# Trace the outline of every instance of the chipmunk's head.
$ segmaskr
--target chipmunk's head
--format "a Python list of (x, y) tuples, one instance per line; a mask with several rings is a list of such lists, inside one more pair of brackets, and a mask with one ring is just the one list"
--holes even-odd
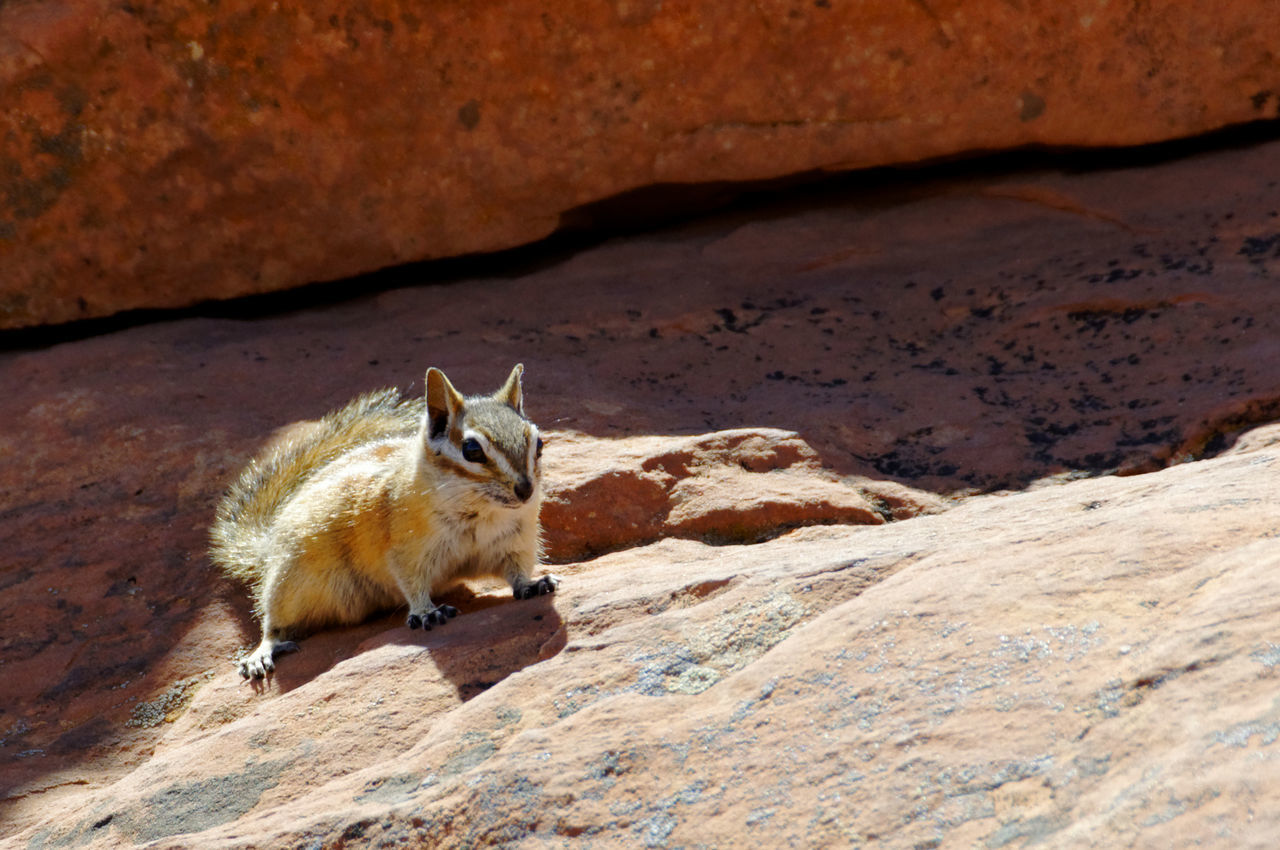
[(524, 416), (521, 380), (524, 365), (517, 363), (502, 387), (491, 395), (465, 397), (456, 391), (442, 371), (433, 367), (427, 371), (425, 437), (428, 450), (460, 477), (470, 480), (492, 501), (514, 508), (528, 503), (539, 492), (542, 443), (538, 428)]

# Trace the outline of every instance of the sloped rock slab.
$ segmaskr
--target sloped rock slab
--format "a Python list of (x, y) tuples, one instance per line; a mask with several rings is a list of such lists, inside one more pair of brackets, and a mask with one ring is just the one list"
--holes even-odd
[[(421, 710), (441, 681), (435, 641), (386, 644), (346, 660), (290, 692), (253, 699), (228, 668), (202, 689), (147, 764), (21, 838), (34, 847), (157, 841), (156, 847), (378, 846), (406, 842), (448, 847), (557, 845), (568, 839), (656, 846), (759, 844), (844, 845), (885, 841), (898, 846), (1078, 846), (1107, 841), (1142, 847), (1266, 846), (1280, 834), (1270, 800), (1276, 787), (1275, 622), (1280, 612), (1280, 500), (1276, 486), (1280, 455), (1269, 448), (1135, 478), (1091, 480), (1022, 495), (974, 498), (944, 514), (870, 528), (807, 528), (756, 546), (718, 548), (691, 541), (666, 541), (576, 566), (554, 606), (562, 621), (540, 658), (463, 704), (435, 714)], [(249, 699), (251, 711), (221, 726), (209, 720)]]

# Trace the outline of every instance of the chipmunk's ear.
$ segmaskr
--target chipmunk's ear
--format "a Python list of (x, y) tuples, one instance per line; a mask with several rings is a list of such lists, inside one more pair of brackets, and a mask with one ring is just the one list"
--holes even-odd
[(523, 416), (522, 374), (524, 369), (523, 364), (515, 364), (505, 384), (492, 396), (497, 400), (504, 402)]
[(426, 373), (426, 397), (428, 413), (428, 438), (434, 440), (446, 434), (464, 403), (464, 399), (455, 389), (441, 370), (431, 366)]

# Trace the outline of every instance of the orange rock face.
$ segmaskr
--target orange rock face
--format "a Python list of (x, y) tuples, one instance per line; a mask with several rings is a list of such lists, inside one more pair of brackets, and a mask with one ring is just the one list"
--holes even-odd
[(713, 4), (643, 0), (530, 6), (517, 3), (307, 3), (12, 0), (0, 12), (0, 327), (19, 327), (279, 289), (410, 261), (514, 246), (550, 234), (569, 210), (629, 189), (657, 184), (753, 180), (819, 169), (838, 170), (1028, 145), (1124, 145), (1167, 139), (1275, 115), (1280, 107), (1280, 12), (1263, 0), (1198, 4), (943, 2), (765, 2), (734, 10)]

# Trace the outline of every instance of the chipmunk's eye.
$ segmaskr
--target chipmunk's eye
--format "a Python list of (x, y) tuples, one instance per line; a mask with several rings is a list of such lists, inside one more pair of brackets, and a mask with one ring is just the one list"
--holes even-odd
[(535, 456), (539, 458), (542, 456), (544, 443), (543, 444), (543, 440), (540, 436), (536, 443)]
[(481, 463), (485, 461), (485, 453), (479, 442), (473, 438), (466, 438), (461, 445), (462, 454), (465, 460), (472, 463)]

